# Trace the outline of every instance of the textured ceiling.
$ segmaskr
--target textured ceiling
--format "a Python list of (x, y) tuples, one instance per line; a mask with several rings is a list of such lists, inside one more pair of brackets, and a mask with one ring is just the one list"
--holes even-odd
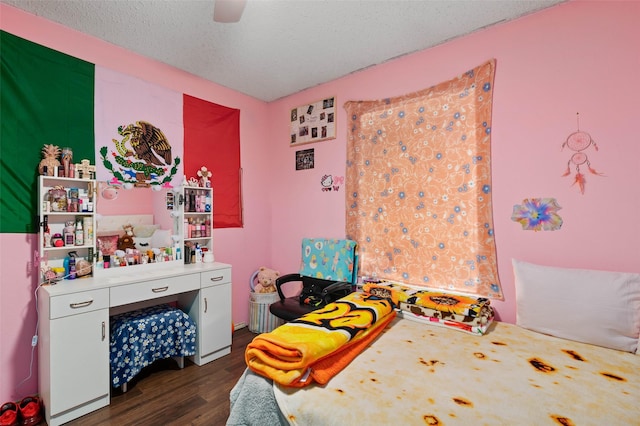
[(406, 54), (422, 50), (491, 25), (513, 19), (556, 4), (565, 0), (297, 0), (249, 0), (239, 23), (221, 23), (213, 22), (214, 0), (142, 0), (1, 0), (2, 2), (173, 66), (219, 84), (265, 101), (271, 101)]

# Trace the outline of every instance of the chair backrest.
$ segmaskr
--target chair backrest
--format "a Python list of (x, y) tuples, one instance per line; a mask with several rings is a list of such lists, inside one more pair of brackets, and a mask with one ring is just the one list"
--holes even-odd
[(357, 242), (345, 239), (332, 239), (304, 238), (302, 241), (302, 249), (300, 275), (309, 277), (335, 281), (348, 282), (355, 286), (357, 278)]

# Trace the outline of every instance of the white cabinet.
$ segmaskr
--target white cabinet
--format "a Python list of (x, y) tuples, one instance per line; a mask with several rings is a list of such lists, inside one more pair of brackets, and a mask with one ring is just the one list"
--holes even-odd
[(180, 302), (182, 307), (196, 323), (198, 329), (197, 340), (197, 352), (191, 359), (196, 365), (202, 365), (230, 353), (232, 340), (231, 299), (231, 268), (223, 268), (200, 273), (201, 289), (195, 298), (188, 295), (181, 297)]
[[(95, 195), (95, 180), (43, 176), (39, 176), (39, 244), (40, 270), (42, 271), (41, 282), (45, 282), (53, 276), (53, 272), (58, 271), (58, 276), (67, 275), (59, 268), (64, 268), (65, 260), (74, 251), (77, 255), (75, 262), (77, 267), (80, 259), (88, 260), (92, 270), (95, 266), (95, 256), (96, 250), (94, 232), (96, 228), (94, 207)], [(79, 275), (91, 273), (88, 268), (82, 271)]]
[(47, 424), (53, 426), (64, 423), (109, 404), (109, 297), (106, 289), (69, 294), (52, 297), (41, 287), (39, 293), (39, 311), (41, 315), (39, 333), (39, 388), (44, 402)]
[(203, 313), (201, 322), (202, 326), (199, 345), (200, 353), (198, 366), (229, 353), (232, 339), (231, 306), (228, 301), (231, 299), (231, 283), (228, 282), (201, 289), (200, 296), (203, 302)]
[(216, 262), (191, 265), (179, 264), (168, 268), (114, 277), (92, 277), (61, 282), (51, 285), (42, 285), (38, 290), (39, 328), (39, 392), (44, 402), (46, 419), (49, 426), (55, 426), (72, 420), (109, 404), (110, 400), (110, 343), (109, 316), (141, 307), (176, 301), (182, 310), (188, 313), (197, 326), (197, 340), (196, 353), (191, 359), (196, 365), (202, 365), (230, 353), (232, 328), (231, 305), (231, 265)]
[(184, 186), (181, 196), (183, 208), (183, 214), (181, 224), (181, 228), (185, 249), (185, 263), (194, 263), (202, 261), (201, 254), (196, 254), (196, 246), (205, 251), (213, 252), (213, 240), (212, 236), (213, 226), (213, 192), (212, 188)]

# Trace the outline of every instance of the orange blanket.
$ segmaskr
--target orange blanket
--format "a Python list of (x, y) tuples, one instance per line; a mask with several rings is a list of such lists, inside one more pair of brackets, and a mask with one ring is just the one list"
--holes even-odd
[(247, 347), (245, 354), (246, 363), (252, 371), (269, 378), (282, 385), (293, 387), (304, 387), (314, 382), (325, 384), (370, 344), (396, 315), (390, 302), (361, 293), (353, 293), (322, 308), (277, 328), (271, 332), (258, 335)]

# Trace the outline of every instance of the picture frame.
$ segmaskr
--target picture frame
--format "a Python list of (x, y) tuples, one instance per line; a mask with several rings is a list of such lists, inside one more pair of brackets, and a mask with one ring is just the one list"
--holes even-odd
[(336, 120), (337, 116), (335, 111), (336, 97), (332, 96), (321, 100), (299, 106), (290, 110), (290, 146), (295, 146), (315, 142), (324, 141), (336, 138)]
[(314, 148), (296, 151), (296, 170), (302, 170), (313, 169), (315, 160), (314, 155), (314, 149)]

